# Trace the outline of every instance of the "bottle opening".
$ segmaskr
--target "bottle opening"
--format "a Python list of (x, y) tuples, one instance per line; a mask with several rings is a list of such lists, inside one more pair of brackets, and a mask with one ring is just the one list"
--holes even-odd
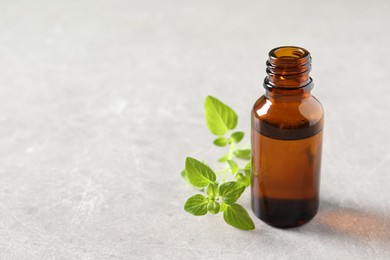
[(306, 57), (310, 55), (310, 54), (306, 49), (298, 47), (292, 46), (287, 46), (285, 47), (279, 47), (272, 50), (271, 50), (269, 54), (270, 58), (293, 59), (298, 59)]

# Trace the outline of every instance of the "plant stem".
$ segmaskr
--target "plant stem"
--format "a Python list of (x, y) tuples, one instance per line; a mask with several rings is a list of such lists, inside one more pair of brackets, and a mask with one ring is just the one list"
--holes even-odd
[(225, 168), (218, 170), (214, 171), (217, 175), (221, 174), (225, 174), (228, 169), (228, 167), (225, 167)]
[(235, 143), (231, 143), (230, 145), (230, 149), (229, 150), (227, 159), (230, 160), (232, 159), (236, 144)]

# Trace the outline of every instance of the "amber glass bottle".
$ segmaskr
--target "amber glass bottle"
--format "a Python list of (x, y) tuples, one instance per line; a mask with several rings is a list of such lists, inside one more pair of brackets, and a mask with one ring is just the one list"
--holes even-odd
[(287, 46), (276, 48), (270, 51), (267, 63), (267, 76), (264, 81), (265, 94), (258, 99), (254, 105), (252, 112), (252, 184), (251, 188), (252, 208), (255, 215), (268, 224), (276, 227), (283, 228), (298, 226), (304, 224), (314, 217), (317, 212), (319, 203), (319, 189), (321, 158), (323, 119), (323, 110), (319, 101), (312, 96), (310, 91), (313, 87), (313, 82), (309, 75), (311, 68), (311, 57), (308, 51), (299, 47)]

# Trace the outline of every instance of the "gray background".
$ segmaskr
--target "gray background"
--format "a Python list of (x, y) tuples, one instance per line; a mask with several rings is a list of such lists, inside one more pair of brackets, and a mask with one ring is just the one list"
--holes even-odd
[[(390, 34), (389, 1), (101, 1), (1, 1), (0, 6), (0, 259), (197, 259), (390, 259), (390, 151), (390, 117)], [(238, 129), (250, 132), (249, 116), (252, 104), (263, 92), (262, 84), (268, 50), (279, 45), (300, 45), (311, 51), (313, 58), (314, 95), (323, 103), (326, 113), (320, 212), (313, 221), (303, 227), (287, 230), (274, 229), (254, 218), (257, 229), (249, 233), (226, 226), (221, 216), (194, 217), (184, 212), (183, 203), (195, 191), (182, 181), (180, 174), (186, 155), (206, 160), (214, 167), (220, 167), (214, 161), (224, 153), (224, 149), (214, 148), (203, 118), (203, 100), (208, 95), (214, 95), (234, 108), (240, 116)], [(249, 191), (239, 201), (249, 210)]]

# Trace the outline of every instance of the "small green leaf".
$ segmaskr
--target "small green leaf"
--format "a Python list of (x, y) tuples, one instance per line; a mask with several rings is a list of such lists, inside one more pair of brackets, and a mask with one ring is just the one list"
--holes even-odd
[(217, 146), (223, 147), (227, 145), (228, 141), (225, 137), (219, 137), (217, 138), (212, 142)]
[(251, 161), (250, 161), (245, 165), (244, 170), (249, 170), (250, 172), (251, 168)]
[(228, 159), (229, 153), (226, 154), (220, 158), (219, 157), (218, 162), (226, 162)]
[(189, 157), (186, 158), (185, 169), (188, 179), (191, 184), (197, 187), (204, 187), (211, 183), (215, 182), (216, 178), (215, 174), (208, 166), (201, 162), (193, 158)]
[(245, 175), (241, 173), (237, 173), (235, 176), (236, 180), (241, 183), (242, 183), (247, 187), (249, 187), (251, 183), (251, 176), (249, 175)]
[(231, 169), (232, 174), (236, 174), (237, 173), (239, 168), (237, 164), (234, 160), (227, 160), (228, 163)]
[(220, 204), (218, 202), (214, 201), (210, 201), (207, 206), (208, 211), (213, 214), (215, 214), (219, 213), (220, 208)]
[(218, 136), (223, 136), (229, 129), (233, 129), (237, 126), (238, 117), (235, 111), (228, 106), (217, 99), (211, 96), (207, 96), (204, 104), (205, 110), (205, 116), (207, 125), (210, 131), (214, 134)]
[(249, 176), (250, 178), (251, 176), (251, 161), (249, 161), (246, 166), (245, 166), (243, 170), (244, 170), (245, 175)]
[(207, 193), (209, 197), (210, 198), (214, 199), (217, 195), (218, 197), (218, 185), (214, 183), (210, 183), (207, 190)]
[(251, 167), (251, 161), (250, 161), (245, 165), (244, 169), (249, 169), (250, 171)]
[(249, 184), (246, 186), (249, 186), (251, 182), (251, 162), (250, 160), (244, 168), (244, 172), (246, 177), (249, 181)]
[(219, 190), (219, 195), (222, 197), (223, 201), (224, 202), (228, 204), (232, 204), (236, 202), (241, 195), (245, 189), (245, 185), (239, 182), (233, 181), (229, 182), (227, 182), (220, 185)]
[(223, 214), (224, 219), (226, 223), (232, 226), (242, 230), (251, 230), (255, 229), (255, 226), (247, 211), (240, 205), (238, 204), (232, 204), (227, 207)]
[(226, 211), (226, 210), (228, 206), (226, 203), (222, 202), (220, 208), (220, 212), (222, 212)]
[(234, 155), (238, 158), (243, 159), (250, 159), (251, 157), (251, 150), (249, 149), (242, 149), (234, 151)]
[(238, 143), (242, 140), (244, 136), (244, 132), (239, 131), (237, 132), (233, 132), (235, 133), (231, 134), (231, 138), (234, 143)]
[(235, 177), (238, 182), (242, 182), (241, 181), (244, 175), (241, 173), (237, 173), (235, 176)]
[(247, 187), (249, 187), (251, 184), (251, 176), (249, 175), (244, 175), (244, 176), (241, 182)]
[(199, 216), (204, 215), (207, 213), (208, 199), (202, 195), (200, 193), (189, 198), (186, 202), (184, 206), (185, 211), (196, 216)]

